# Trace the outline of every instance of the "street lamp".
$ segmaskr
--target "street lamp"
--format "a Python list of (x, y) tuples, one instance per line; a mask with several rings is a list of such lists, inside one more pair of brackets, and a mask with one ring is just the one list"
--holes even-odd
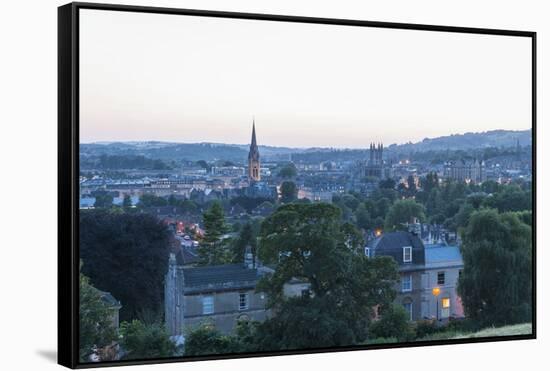
[(438, 301), (438, 297), (440, 294), (440, 288), (436, 286), (432, 290), (432, 294), (435, 298), (436, 302), (436, 320), (439, 321), (439, 316)]

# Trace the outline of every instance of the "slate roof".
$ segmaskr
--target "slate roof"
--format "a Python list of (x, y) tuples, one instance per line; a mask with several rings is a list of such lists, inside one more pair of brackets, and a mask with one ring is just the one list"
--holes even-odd
[(452, 246), (440, 245), (434, 244), (436, 245), (425, 245), (425, 252), (426, 264), (427, 268), (432, 267), (459, 265), (463, 265), (463, 262), (459, 247), (457, 246)]
[(386, 233), (372, 241), (371, 247), (378, 250), (383, 250), (400, 249), (405, 246), (411, 246), (414, 248), (422, 248), (423, 246), (422, 242), (419, 237), (407, 232), (399, 231), (395, 232)]
[(199, 259), (198, 253), (195, 248), (191, 247), (187, 247), (181, 246), (181, 247), (176, 255), (176, 260), (178, 265), (184, 265), (198, 263)]
[(107, 305), (114, 308), (120, 309), (121, 305), (119, 301), (114, 298), (111, 293), (99, 290), (97, 290), (100, 295), (101, 300)]
[[(372, 251), (373, 256), (390, 256), (394, 258), (401, 268), (413, 269), (424, 265), (425, 260), (424, 251), (424, 246), (420, 238), (412, 233), (401, 231), (385, 233), (381, 236), (375, 239), (370, 241), (367, 245)], [(405, 263), (403, 260), (403, 247), (410, 246), (412, 247), (412, 262)]]
[(242, 264), (226, 264), (228, 265), (209, 266), (184, 269), (184, 284), (187, 291), (195, 289), (199, 289), (202, 291), (209, 289), (215, 290), (222, 289), (234, 289), (254, 287), (260, 277), (257, 269), (248, 269)]

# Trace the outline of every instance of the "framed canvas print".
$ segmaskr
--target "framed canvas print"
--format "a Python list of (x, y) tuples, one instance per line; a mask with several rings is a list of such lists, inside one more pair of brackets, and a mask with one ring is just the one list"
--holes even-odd
[(451, 344), (536, 338), (535, 275), (536, 93), (534, 32), (114, 5), (74, 3), (59, 7), (59, 363), (71, 368)]

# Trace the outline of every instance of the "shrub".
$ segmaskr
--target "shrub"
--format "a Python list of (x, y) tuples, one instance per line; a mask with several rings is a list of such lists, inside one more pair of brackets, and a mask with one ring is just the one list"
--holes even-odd
[(366, 343), (367, 345), (386, 344), (395, 343), (399, 342), (397, 338), (371, 338), (373, 339), (369, 339)]
[(205, 322), (196, 328), (191, 329), (187, 332), (185, 344), (185, 356), (194, 356), (216, 354), (231, 353), (236, 351), (235, 347), (236, 345), (234, 340), (232, 337), (224, 335), (215, 328), (212, 323)]
[(419, 339), (426, 337), (426, 336), (434, 334), (438, 332), (441, 332), (441, 327), (438, 327), (438, 326), (435, 320), (421, 320), (416, 323), (416, 338)]
[(163, 325), (159, 323), (147, 324), (137, 320), (129, 322), (122, 322), (120, 330), (122, 341), (122, 346), (126, 352), (125, 359), (144, 359), (168, 357), (173, 356), (176, 349), (174, 344), (170, 339)]
[(401, 341), (409, 341), (415, 338), (415, 332), (408, 319), (409, 315), (402, 306), (392, 305), (382, 313), (381, 319), (374, 322), (369, 326), (369, 338), (395, 338)]

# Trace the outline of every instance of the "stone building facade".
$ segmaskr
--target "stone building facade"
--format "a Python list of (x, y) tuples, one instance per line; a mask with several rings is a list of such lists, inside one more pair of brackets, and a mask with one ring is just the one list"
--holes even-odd
[(444, 170), (444, 176), (448, 179), (455, 180), (455, 181), (479, 184), (487, 180), (487, 176), (484, 161), (475, 159), (471, 161), (462, 159), (458, 161), (452, 161), (445, 163)]
[[(400, 281), (395, 289), (398, 293), (395, 303), (403, 306), (409, 314), (410, 320), (435, 319), (445, 321), (452, 317), (458, 318), (464, 316), (461, 302), (456, 290), (459, 275), (463, 268), (463, 262), (458, 246), (449, 246), (443, 243), (437, 244), (425, 245), (417, 235), (409, 232), (400, 231), (386, 233), (369, 242), (365, 250), (365, 254), (370, 257), (381, 256), (390, 256), (395, 259), (399, 267)], [(440, 289), (439, 297), (434, 296), (431, 290), (436, 287)]]
[(230, 333), (234, 328), (238, 320), (264, 321), (270, 313), (266, 308), (267, 299), (264, 293), (255, 293), (255, 287), (262, 275), (270, 272), (269, 268), (255, 268), (251, 254), (247, 253), (244, 264), (231, 264), (214, 266), (194, 267), (186, 267), (177, 259), (175, 254), (170, 254), (169, 266), (165, 281), (165, 319), (168, 332), (172, 336), (183, 335), (186, 329), (195, 327), (206, 321), (210, 322), (219, 330), (224, 333)]

